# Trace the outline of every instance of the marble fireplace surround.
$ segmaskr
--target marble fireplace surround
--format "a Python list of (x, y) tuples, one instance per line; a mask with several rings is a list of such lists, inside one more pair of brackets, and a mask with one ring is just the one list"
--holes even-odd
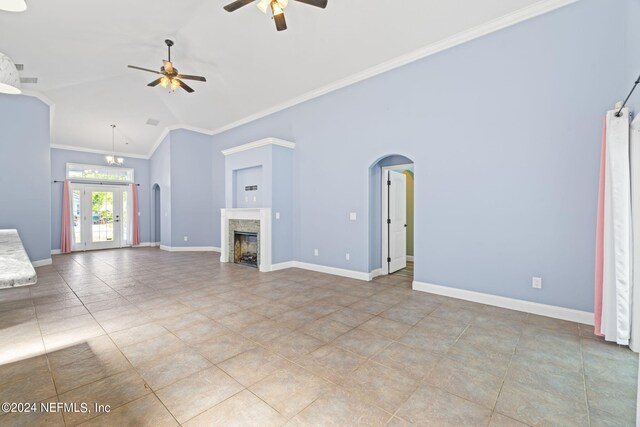
[(233, 263), (233, 249), (234, 231), (256, 232), (258, 236), (259, 249), (258, 254), (258, 267), (261, 272), (270, 272), (272, 256), (271, 213), (271, 208), (235, 208), (233, 209), (221, 209), (221, 233), (222, 239), (221, 256), (220, 261), (226, 263), (230, 262)]

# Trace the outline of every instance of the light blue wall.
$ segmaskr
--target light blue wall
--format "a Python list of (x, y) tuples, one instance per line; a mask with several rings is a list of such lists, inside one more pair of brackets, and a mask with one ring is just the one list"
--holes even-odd
[[(220, 225), (213, 222), (214, 215), (213, 196), (213, 184), (211, 180), (212, 160), (212, 152), (213, 148), (210, 136), (186, 130), (175, 130), (171, 132), (170, 154), (171, 176), (171, 244), (175, 247), (214, 246), (214, 230), (219, 229)], [(184, 241), (184, 236), (188, 236), (188, 241)]]
[[(140, 184), (138, 188), (140, 236), (142, 244), (150, 241), (151, 220), (150, 215), (149, 161), (145, 159), (129, 158), (125, 158), (124, 168), (134, 168), (134, 176), (136, 183)], [(106, 165), (105, 155), (60, 149), (51, 148), (51, 181), (64, 181), (66, 176), (66, 163), (72, 163)], [(63, 183), (51, 183), (51, 250), (60, 249), (60, 244), (62, 221), (62, 209)]]
[[(294, 151), (288, 148), (279, 146), (272, 146), (272, 220), (273, 228), (272, 233), (273, 237), (272, 242), (272, 262), (275, 264), (294, 260), (293, 233), (294, 222), (293, 213), (294, 198), (293, 188), (294, 176), (293, 167)], [(279, 219), (276, 218), (276, 214), (279, 214)]]
[[(383, 156), (400, 153), (415, 161), (415, 280), (583, 310), (592, 310), (595, 211), (602, 114), (620, 97), (620, 89), (627, 86), (626, 50), (611, 48), (624, 40), (626, 3), (585, 0), (277, 113), (213, 137), (215, 166), (222, 161), (218, 150), (271, 136), (297, 142), (294, 152), (294, 247), (296, 260), (365, 272), (370, 268), (369, 213), (370, 166)], [(531, 276), (543, 276), (543, 290), (531, 289)], [(214, 168), (214, 181), (220, 182), (225, 176)], [(358, 212), (359, 221), (349, 221), (348, 212)], [(320, 256), (314, 257), (313, 248), (319, 248)], [(345, 252), (351, 253), (351, 261), (345, 261)]]
[[(262, 181), (263, 175), (262, 170), (262, 166), (260, 165), (233, 171), (233, 176), (232, 180), (233, 186), (233, 196), (234, 198), (232, 206), (236, 208), (258, 208), (263, 207), (264, 202), (261, 194), (263, 185)], [(258, 186), (257, 190), (246, 191), (246, 186)]]
[[(626, 36), (624, 40), (624, 47), (627, 54), (627, 65), (625, 68), (627, 72), (620, 97), (620, 101), (624, 99), (640, 74), (640, 54), (637, 53), (640, 51), (640, 20), (640, 0), (625, 0), (627, 4), (626, 22), (625, 20)], [(635, 115), (640, 114), (640, 87), (638, 87), (627, 104)]]
[(50, 258), (50, 241), (51, 229), (50, 206), (51, 201), (50, 168), (50, 107), (34, 97), (0, 94), (0, 229), (13, 228), (18, 230), (24, 246), (31, 261), (45, 260)]
[[(149, 179), (151, 188), (156, 184), (160, 187), (161, 229), (161, 245), (170, 247), (172, 244), (171, 223), (172, 225), (171, 216), (172, 212), (171, 207), (171, 155), (171, 134), (168, 134), (155, 151), (150, 160), (150, 177)], [(155, 229), (156, 225), (156, 219), (153, 215), (151, 227)]]
[[(224, 176), (226, 200), (226, 207), (230, 208), (234, 207), (234, 199), (237, 194), (234, 176), (237, 178), (237, 171), (245, 171), (251, 168), (260, 168), (262, 177), (261, 178), (260, 189), (261, 205), (257, 206), (251, 202), (248, 206), (239, 205), (236, 207), (253, 207), (272, 208), (272, 146), (263, 146), (256, 148), (231, 154), (225, 157), (225, 172)], [(220, 155), (219, 149), (215, 151), (214, 155)]]

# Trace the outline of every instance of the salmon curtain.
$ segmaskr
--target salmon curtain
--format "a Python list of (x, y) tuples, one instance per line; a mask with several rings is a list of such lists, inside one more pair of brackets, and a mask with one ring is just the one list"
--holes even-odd
[(132, 230), (132, 245), (136, 246), (140, 244), (140, 237), (139, 216), (139, 212), (138, 193), (136, 184), (131, 184), (132, 191), (133, 207)]
[(595, 323), (594, 327), (596, 335), (601, 336), (603, 335), (601, 328), (602, 308), (603, 283), (604, 247), (604, 203), (605, 181), (606, 155), (606, 117), (603, 124), (603, 129), (600, 168), (599, 188), (597, 218), (596, 239), (596, 254), (595, 277), (595, 294), (594, 307)]
[(70, 210), (69, 189), (69, 181), (65, 179), (63, 186), (63, 199), (62, 214), (61, 243), (60, 245), (61, 253), (71, 253), (71, 214)]
[[(629, 345), (632, 340), (632, 332), (640, 327), (638, 316), (634, 316), (633, 312), (640, 313), (640, 307), (634, 306), (633, 249), (634, 244), (633, 233), (638, 226), (633, 227), (634, 209), (637, 216), (636, 203), (632, 203), (632, 191), (639, 183), (632, 183), (632, 176), (637, 179), (636, 163), (630, 154), (634, 151), (631, 147), (638, 143), (637, 131), (631, 127), (629, 110), (624, 108), (618, 116), (616, 111), (608, 111), (605, 121), (600, 170), (596, 248), (594, 319), (595, 333), (609, 341), (622, 345)], [(631, 347), (637, 350), (637, 342), (632, 342)]]

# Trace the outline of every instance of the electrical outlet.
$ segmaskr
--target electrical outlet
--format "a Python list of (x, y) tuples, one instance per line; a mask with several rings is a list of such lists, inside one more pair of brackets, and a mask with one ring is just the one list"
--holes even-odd
[(541, 289), (542, 287), (542, 278), (538, 277), (533, 277), (532, 280), (532, 287), (536, 289)]
[(357, 219), (357, 213), (355, 212), (351, 212), (350, 215), (350, 220), (352, 221), (356, 221)]
[(314, 256), (319, 256), (319, 251), (318, 249), (314, 249)]
[(184, 240), (185, 242), (188, 241), (188, 236), (184, 236)]
[(348, 262), (350, 259), (350, 254), (348, 253), (347, 252), (345, 257)]

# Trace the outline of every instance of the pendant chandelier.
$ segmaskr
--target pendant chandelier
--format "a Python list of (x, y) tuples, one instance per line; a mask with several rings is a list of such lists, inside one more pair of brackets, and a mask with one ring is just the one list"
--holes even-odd
[(122, 166), (124, 163), (124, 159), (121, 157), (116, 157), (115, 152), (115, 130), (116, 126), (117, 125), (114, 124), (110, 125), (112, 129), (112, 155), (107, 155), (106, 158), (108, 165), (115, 166)]

